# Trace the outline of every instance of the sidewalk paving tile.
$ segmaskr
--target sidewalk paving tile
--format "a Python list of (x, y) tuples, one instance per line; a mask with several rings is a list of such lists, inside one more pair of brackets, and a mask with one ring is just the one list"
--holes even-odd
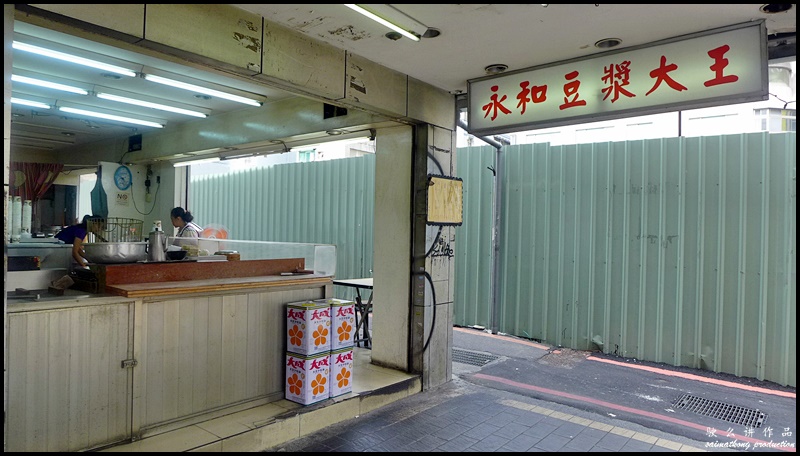
[(679, 451), (682, 445), (682, 444), (670, 440), (664, 439), (658, 439), (655, 443), (655, 445), (672, 450), (677, 451)]
[(530, 428), (531, 426), (521, 424), (517, 423), (509, 423), (498, 430), (495, 434), (499, 436), (511, 439), (515, 438)]
[(571, 438), (575, 436), (581, 432), (586, 427), (575, 423), (566, 422), (560, 426), (553, 431), (553, 433), (559, 435)]
[(457, 437), (449, 441), (447, 441), (438, 447), (439, 450), (450, 452), (458, 452), (463, 451), (472, 446), (479, 441), (473, 438), (462, 436)]
[(509, 413), (507, 410), (496, 415), (490, 420), (487, 422), (496, 426), (503, 427), (511, 423), (517, 422), (520, 419), (518, 414)]
[(510, 440), (506, 445), (501, 448), (502, 451), (511, 452), (526, 452), (542, 439), (525, 435), (521, 435), (517, 437)]
[(543, 438), (547, 436), (558, 427), (554, 424), (542, 423), (540, 422), (533, 426), (528, 430), (524, 432), (524, 435), (528, 435), (534, 437)]
[(658, 438), (654, 436), (647, 434), (637, 432), (630, 438), (637, 440), (647, 443), (654, 444), (657, 442)]
[(441, 446), (446, 441), (444, 440), (430, 435), (426, 435), (412, 443), (403, 447), (402, 447), (404, 452), (426, 452), (431, 451)]
[(597, 421), (593, 421), (588, 427), (592, 428), (607, 432), (608, 432), (615, 427), (613, 426), (608, 424), (596, 422)]
[(624, 428), (615, 426), (614, 428), (609, 431), (610, 433), (618, 435), (625, 437), (632, 437), (635, 433), (634, 431)]
[(522, 411), (523, 413), (519, 415), (517, 422), (519, 423), (523, 423), (528, 426), (532, 426), (538, 424), (546, 417), (542, 415), (531, 411)]
[(619, 451), (630, 439), (616, 434), (609, 433), (601, 439), (595, 446), (608, 450), (606, 451)]
[(648, 452), (654, 445), (643, 442), (636, 440), (630, 440), (618, 451), (623, 452)]
[(444, 428), (440, 429), (433, 434), (435, 436), (441, 438), (445, 440), (451, 440), (460, 436), (472, 428), (460, 423), (453, 423), (448, 426)]
[(507, 444), (511, 440), (494, 435), (490, 435), (475, 443), (471, 448), (483, 452), (493, 452), (498, 450)]
[[(594, 447), (606, 434), (600, 431), (589, 429), (585, 429), (576, 436), (565, 446), (576, 451), (587, 451)], [(586, 432), (588, 431), (595, 431), (593, 432)]]
[(533, 446), (548, 451), (559, 451), (568, 444), (571, 440), (569, 438), (553, 434), (550, 434)]
[(489, 436), (494, 434), (500, 427), (491, 425), (485, 424), (474, 427), (468, 432), (469, 436), (476, 439), (481, 440)]

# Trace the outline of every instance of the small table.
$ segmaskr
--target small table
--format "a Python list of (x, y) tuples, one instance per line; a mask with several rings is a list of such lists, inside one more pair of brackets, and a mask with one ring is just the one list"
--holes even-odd
[[(354, 343), (359, 347), (363, 341), (365, 348), (371, 348), (371, 336), (369, 332), (369, 314), (372, 310), (372, 295), (371, 291), (367, 303), (364, 303), (361, 294), (362, 289), (373, 290), (373, 278), (362, 278), (358, 279), (336, 279), (332, 280), (332, 284), (355, 288), (356, 292), (356, 297), (355, 306), (357, 313), (358, 320), (355, 335)], [(359, 338), (359, 329), (361, 329), (361, 335)]]

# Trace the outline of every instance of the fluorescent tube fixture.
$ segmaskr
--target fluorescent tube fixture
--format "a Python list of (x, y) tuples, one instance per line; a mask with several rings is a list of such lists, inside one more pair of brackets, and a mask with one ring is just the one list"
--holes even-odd
[(151, 102), (124, 97), (106, 93), (98, 93), (95, 95), (99, 98), (124, 103), (145, 107), (166, 111), (202, 118), (208, 117), (206, 114), (199, 112)]
[(344, 4), (344, 6), (348, 7), (361, 14), (393, 30), (405, 36), (414, 41), (420, 41), (420, 37), (416, 35), (387, 20), (386, 20), (367, 10), (357, 5), (353, 4)]
[(68, 107), (59, 107), (59, 110), (64, 112), (82, 115), (116, 121), (157, 128), (162, 128), (165, 126), (158, 123), (132, 118), (108, 114)]
[(250, 152), (249, 153), (245, 153), (234, 155), (226, 155), (221, 157), (221, 160), (234, 160), (238, 159), (254, 157), (256, 153)]
[(35, 137), (24, 135), (15, 135), (15, 139), (20, 139), (37, 142), (43, 142), (56, 144), (67, 145), (71, 145), (75, 143), (73, 141), (65, 140), (60, 140), (47, 138)]
[(12, 46), (15, 49), (28, 52), (69, 62), (91, 67), (118, 74), (131, 77), (135, 77), (136, 73), (129, 69), (101, 62), (56, 51), (16, 41), (13, 41)]
[(88, 91), (77, 87), (56, 83), (34, 78), (12, 74), (11, 81), (38, 86), (82, 95), (88, 95)]
[(343, 146), (348, 144), (352, 144), (369, 141), (373, 139), (372, 137), (365, 135), (363, 131), (356, 132), (348, 133), (341, 136), (337, 136), (337, 140), (332, 141), (320, 142), (318, 138), (312, 140), (298, 141), (293, 144), (289, 151), (296, 152), (308, 149), (315, 149), (336, 146)]
[(261, 102), (253, 99), (227, 93), (212, 89), (190, 84), (167, 78), (150, 74), (143, 74), (146, 80), (174, 87), (229, 100), (257, 107), (263, 106)]
[(44, 109), (51, 109), (50, 105), (44, 103), (13, 97), (12, 96), (10, 100), (12, 104), (15, 104), (27, 106)]
[(173, 166), (176, 167), (186, 166), (205, 163), (209, 163), (221, 161), (219, 157), (211, 157), (213, 158), (208, 158), (193, 160), (186, 161), (173, 163)]

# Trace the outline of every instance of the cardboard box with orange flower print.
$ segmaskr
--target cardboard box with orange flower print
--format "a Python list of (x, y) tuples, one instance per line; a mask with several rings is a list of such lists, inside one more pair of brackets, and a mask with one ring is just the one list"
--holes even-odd
[(311, 404), (330, 398), (330, 356), (329, 352), (312, 355), (305, 355), (286, 352), (286, 374), (285, 399), (305, 405)]
[(330, 397), (335, 397), (352, 392), (353, 383), (354, 353), (353, 346), (337, 350), (331, 352), (329, 362), (330, 368)]
[(331, 308), (326, 302), (304, 301), (287, 303), (287, 352), (308, 355), (330, 352), (331, 347)]
[(354, 347), (354, 342), (356, 325), (355, 302), (336, 298), (314, 300), (314, 302), (323, 303), (331, 307), (331, 345), (330, 349), (333, 351), (343, 348)]

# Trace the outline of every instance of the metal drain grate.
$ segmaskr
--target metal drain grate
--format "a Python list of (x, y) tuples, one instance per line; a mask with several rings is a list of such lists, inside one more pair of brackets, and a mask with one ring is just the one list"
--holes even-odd
[(766, 414), (758, 410), (748, 409), (743, 407), (705, 399), (687, 394), (680, 397), (672, 404), (675, 409), (685, 409), (706, 416), (716, 418), (736, 424), (742, 425), (746, 427), (759, 428), (764, 422), (766, 418)]
[(499, 358), (498, 356), (454, 348), (452, 350), (452, 361), (455, 362), (477, 366), (482, 366)]

